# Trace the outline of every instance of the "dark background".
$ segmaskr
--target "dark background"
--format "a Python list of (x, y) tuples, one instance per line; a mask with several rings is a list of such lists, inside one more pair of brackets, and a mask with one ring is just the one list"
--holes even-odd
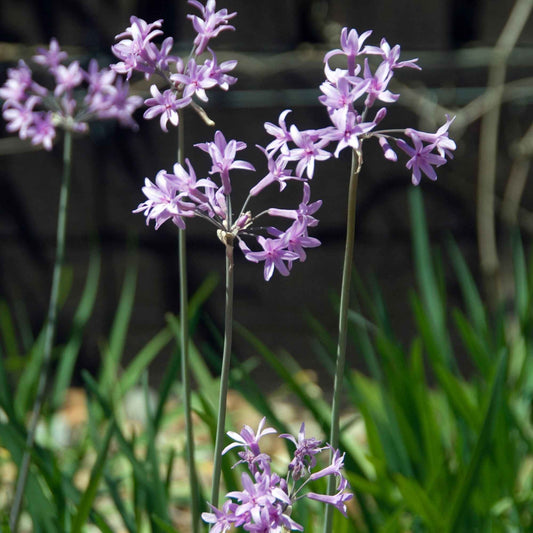
[[(486, 83), (490, 47), (494, 45), (514, 3), (510, 1), (376, 0), (372, 2), (335, 1), (229, 1), (216, 3), (238, 13), (235, 32), (224, 32), (212, 44), (220, 60), (237, 57), (237, 83), (228, 93), (212, 90), (207, 111), (227, 137), (247, 141), (245, 156), (263, 173), (263, 161), (254, 145), (268, 142), (262, 126), (265, 121), (276, 122), (281, 110), (292, 107), (291, 119), (301, 127), (322, 127), (327, 121), (325, 109), (316, 100), (323, 77), (322, 58), (325, 51), (338, 47), (338, 36), (343, 26), (375, 30), (368, 42), (377, 45), (382, 36), (402, 46), (404, 60), (419, 56), (423, 71), (399, 70), (396, 78), (447, 108), (459, 108), (481, 94)], [(143, 121), (141, 109), (136, 116), (141, 129), (136, 134), (112, 124), (94, 125), (88, 137), (75, 139), (66, 262), (73, 268), (73, 287), (60, 315), (58, 343), (65, 338), (84, 283), (92, 244), (97, 240), (103, 259), (98, 300), (87, 330), (78, 368), (97, 369), (99, 348), (112, 322), (127, 265), (138, 264), (137, 293), (125, 358), (131, 358), (164, 324), (166, 311), (178, 312), (177, 229), (168, 223), (156, 231), (146, 227), (143, 216), (130, 213), (143, 199), (141, 188), (145, 176), (152, 178), (160, 168), (170, 169), (175, 160), (176, 130), (163, 134), (156, 121)], [(309, 251), (307, 262), (295, 265), (289, 279), (275, 274), (270, 283), (263, 282), (262, 266), (249, 263), (236, 251), (235, 318), (275, 350), (287, 349), (307, 368), (317, 368), (304, 312), (310, 312), (334, 333), (336, 318), (331, 299), (340, 289), (349, 158), (345, 153), (340, 159), (318, 165), (312, 185), (312, 199), (323, 199), (319, 226), (313, 234), (324, 243), (320, 248)], [(30, 150), (27, 145), (8, 135), (2, 126), (0, 150), (0, 295), (15, 309), (25, 309), (34, 332), (41, 326), (47, 306), (52, 269), (61, 159), (60, 141), (51, 153)], [(95, 56), (103, 64), (115, 61), (109, 52), (115, 36), (127, 27), (132, 13), (150, 22), (162, 17), (165, 35), (173, 35), (178, 49), (187, 55), (193, 35), (187, 13), (196, 11), (184, 1), (80, 0), (2, 0), (0, 7), (0, 82), (19, 57), (30, 58), (37, 45), (44, 46), (53, 37), (82, 63)], [(393, 164), (384, 160), (378, 147), (370, 141), (365, 147), (365, 160), (359, 188), (355, 265), (363, 280), (377, 279), (386, 297), (395, 327), (406, 341), (412, 332), (408, 293), (414, 285), (410, 247), (409, 216), (406, 194), (411, 185), (405, 161)], [(439, 181), (422, 183), (433, 243), (441, 244), (446, 235), (454, 235), (477, 276), (475, 201), (479, 121), (451, 134), (459, 142), (454, 161), (438, 170)], [(219, 273), (219, 284), (204, 311), (222, 329), (224, 252), (211, 227), (195, 219), (188, 224), (190, 293), (212, 272)], [(531, 91), (502, 107), (497, 194), (502, 192), (510, 169), (512, 147), (531, 124)], [(388, 126), (435, 130), (445, 119), (440, 113), (417, 114), (417, 105), (401, 98), (388, 113)], [(533, 24), (529, 21), (509, 62), (508, 80), (533, 76)], [(206, 157), (191, 145), (211, 139), (214, 132), (190, 112), (185, 114), (187, 155), (198, 169), (208, 170)], [(234, 175), (236, 195), (244, 197), (254, 180), (248, 173)], [(237, 335), (234, 349), (243, 361), (254, 352)], [(265, 388), (275, 387), (271, 372), (257, 373)], [(265, 205), (280, 205), (274, 187)], [(196, 339), (200, 344), (210, 339), (203, 325)], [(451, 306), (459, 300), (450, 274)], [(531, 193), (526, 189), (523, 208), (531, 207)], [(165, 366), (162, 357), (153, 369), (155, 377)], [(299, 186), (287, 191), (298, 202)], [(351, 364), (358, 365), (356, 353), (349, 354)], [(136, 89), (147, 89), (141, 80)]]

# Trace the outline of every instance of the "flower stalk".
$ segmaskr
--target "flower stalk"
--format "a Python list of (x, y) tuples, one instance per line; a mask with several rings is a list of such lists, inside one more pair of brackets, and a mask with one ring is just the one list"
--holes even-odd
[[(349, 183), (345, 249), (343, 267), (338, 328), (338, 338), (336, 358), (336, 365), (332, 403), (330, 437), (329, 441), (332, 448), (331, 455), (334, 449), (339, 447), (340, 423), (340, 407), (342, 388), (346, 357), (347, 331), (347, 319), (349, 306), (355, 239), (356, 204), (358, 180), (363, 160), (361, 148), (352, 151), (351, 175)], [(324, 533), (331, 533), (333, 515), (331, 507), (326, 505), (324, 527)], [(328, 480), (327, 495), (335, 494), (335, 479), (331, 477)]]
[(212, 482), (213, 483), (212, 490), (211, 503), (214, 507), (218, 506), (222, 460), (223, 443), (225, 431), (226, 408), (232, 344), (233, 322), (233, 303), (234, 281), (234, 252), (233, 236), (227, 232), (225, 241), (226, 249), (226, 269), (225, 286), (226, 292), (225, 313), (224, 339), (222, 365), (220, 383), (218, 409), (213, 471)]
[[(192, 415), (190, 362), (189, 339), (188, 291), (186, 236), (186, 229), (180, 229), (178, 236), (179, 284), (180, 290), (180, 338), (182, 389), (185, 418), (186, 440), (186, 453), (189, 477), (189, 482), (191, 497), (191, 524), (193, 533), (198, 533), (200, 520), (199, 497), (199, 490), (194, 449), (194, 437)], [(184, 128), (183, 111), (179, 110), (177, 162), (184, 164)]]
[(16, 533), (18, 529), (18, 525), (30, 464), (33, 446), (34, 446), (37, 427), (45, 398), (45, 394), (50, 372), (52, 356), (52, 351), (56, 330), (59, 301), (59, 293), (62, 269), (64, 261), (66, 227), (67, 221), (67, 210), (71, 171), (72, 147), (72, 131), (66, 130), (64, 135), (63, 156), (63, 169), (59, 201), (56, 237), (56, 248), (52, 283), (45, 333), (41, 366), (41, 370), (26, 439), (25, 447), (18, 473), (13, 502), (9, 522), (10, 530)]

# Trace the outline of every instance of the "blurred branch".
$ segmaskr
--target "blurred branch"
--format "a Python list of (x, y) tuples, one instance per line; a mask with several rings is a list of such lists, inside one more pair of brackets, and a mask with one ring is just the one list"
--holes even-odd
[(533, 123), (519, 142), (514, 146), (514, 159), (506, 186), (502, 202), (501, 211), (501, 219), (510, 227), (518, 225), (518, 216), (521, 200), (526, 183), (530, 167), (530, 161), (533, 154)]
[(496, 305), (500, 298), (499, 262), (497, 249), (494, 212), (495, 196), (496, 167), (500, 111), (503, 94), (503, 88), (505, 81), (507, 60), (520, 35), (533, 7), (533, 0), (517, 0), (497, 42), (494, 49), (488, 75), (487, 92), (492, 91), (495, 105), (484, 114), (481, 121), (477, 194), (477, 228), (480, 265), (489, 301)]

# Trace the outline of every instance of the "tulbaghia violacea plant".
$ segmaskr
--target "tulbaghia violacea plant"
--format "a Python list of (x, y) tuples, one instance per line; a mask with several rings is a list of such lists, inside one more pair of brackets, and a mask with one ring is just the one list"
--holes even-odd
[[(165, 37), (159, 48), (152, 40), (162, 34), (162, 19), (149, 23), (132, 15), (130, 19), (131, 26), (115, 37), (120, 41), (112, 47), (112, 52), (120, 61), (110, 67), (116, 72), (124, 74), (128, 80), (134, 71), (143, 73), (146, 79), (154, 79), (155, 74), (160, 80), (160, 84), (164, 86), (163, 91), (154, 82), (150, 88), (151, 97), (143, 101), (147, 107), (143, 115), (145, 119), (152, 119), (159, 116), (161, 130), (168, 132), (167, 123), (177, 126), (180, 120), (180, 110), (191, 105), (209, 125), (210, 120), (195, 99), (208, 102), (207, 90), (217, 86), (224, 90), (228, 90), (229, 86), (236, 82), (236, 78), (228, 74), (237, 64), (236, 60), (225, 61), (219, 64), (215, 54), (208, 46), (210, 40), (218, 36), (222, 31), (236, 29), (227, 22), (237, 14), (229, 13), (225, 8), (217, 11), (215, 0), (209, 0), (205, 6), (195, 0), (188, 2), (200, 11), (200, 15), (188, 15), (196, 32), (193, 47), (187, 59), (172, 55), (173, 37)], [(200, 60), (201, 55), (206, 57)]]
[(143, 103), (139, 96), (130, 96), (128, 85), (108, 68), (100, 68), (95, 59), (91, 60), (86, 71), (77, 60), (68, 62), (68, 55), (53, 37), (48, 49), (39, 49), (38, 54), (33, 57), (34, 62), (45, 69), (50, 82), (43, 85), (34, 81), (32, 69), (21, 59), (16, 67), (8, 69), (8, 78), (0, 89), (0, 98), (4, 100), (2, 114), (7, 123), (6, 129), (10, 132), (17, 132), (20, 138), (30, 140), (33, 145), (42, 146), (47, 150), (52, 150), (57, 128), (64, 129), (63, 150), (63, 170), (59, 200), (54, 267), (45, 331), (41, 370), (26, 439), (26, 444), (19, 469), (9, 524), (12, 530), (16, 531), (28, 474), (36, 430), (45, 396), (51, 365), (51, 358), (56, 326), (60, 279), (64, 259), (66, 224), (72, 153), (72, 133), (85, 133), (88, 129), (88, 123), (93, 120), (117, 119), (122, 125), (137, 128), (131, 114)]
[[(330, 124), (322, 128), (300, 131), (295, 124), (287, 126), (286, 119), (290, 110), (283, 111), (279, 119), (279, 125), (266, 124), (267, 131), (274, 136), (274, 140), (267, 148), (271, 157), (277, 157), (277, 161), (297, 161), (296, 176), (312, 178), (316, 161), (326, 160), (332, 156), (338, 157), (346, 148), (352, 152), (352, 166), (348, 188), (348, 205), (346, 239), (340, 304), (336, 367), (332, 408), (330, 442), (333, 447), (339, 446), (339, 410), (346, 355), (347, 322), (354, 241), (357, 183), (363, 162), (363, 142), (371, 138), (377, 139), (386, 159), (396, 163), (398, 155), (393, 145), (408, 156), (406, 166), (411, 172), (412, 184), (419, 185), (423, 174), (433, 181), (437, 177), (435, 169), (445, 163), (457, 146), (447, 133), (454, 118), (447, 116), (444, 124), (434, 133), (423, 132), (412, 128), (396, 129), (379, 129), (387, 114), (386, 105), (395, 103), (401, 95), (391, 92), (388, 86), (396, 71), (402, 68), (420, 69), (416, 59), (400, 61), (400, 45), (392, 46), (383, 38), (378, 46), (364, 45), (372, 32), (368, 30), (360, 35), (355, 29), (343, 28), (340, 40), (341, 48), (329, 51), (324, 58), (325, 79), (320, 88), (322, 94), (318, 100), (326, 107)], [(330, 533), (332, 516), (327, 507), (324, 531)], [(340, 66), (330, 64), (339, 56), (345, 60)], [(330, 480), (328, 484), (328, 494), (332, 496), (335, 484)], [(379, 62), (375, 68), (371, 67), (377, 57)]]
[[(177, 166), (174, 175), (185, 189), (174, 203), (181, 205), (180, 215), (171, 209), (172, 218), (180, 228), (179, 235), (180, 323), (180, 338), (183, 393), (187, 439), (187, 459), (191, 489), (192, 517), (192, 530), (197, 533), (199, 525), (199, 512), (195, 496), (198, 492), (195, 469), (192, 415), (188, 331), (188, 299), (185, 225), (183, 219), (186, 202), (181, 199), (186, 190), (191, 193), (191, 199), (201, 202), (206, 193), (194, 188), (201, 188), (205, 182), (190, 183), (190, 177), (185, 170), (183, 110), (188, 107), (194, 109), (207, 125), (214, 125), (200, 104), (208, 101), (207, 91), (215, 87), (226, 91), (237, 79), (229, 74), (236, 66), (237, 61), (231, 60), (219, 63), (215, 54), (209, 46), (210, 41), (224, 31), (236, 29), (228, 22), (237, 15), (224, 9), (217, 10), (216, 0), (207, 0), (205, 5), (196, 0), (188, 1), (197, 10), (196, 14), (188, 14), (196, 34), (190, 54), (184, 59), (172, 54), (173, 37), (165, 37), (159, 47), (152, 40), (163, 35), (161, 19), (149, 23), (132, 15), (130, 19), (130, 26), (115, 38), (119, 40), (111, 50), (120, 61), (110, 67), (116, 72), (124, 74), (128, 80), (135, 71), (142, 73), (146, 79), (152, 81), (150, 88), (151, 97), (144, 100), (146, 108), (143, 117), (148, 120), (158, 117), (161, 130), (168, 133), (168, 123), (178, 128)], [(158, 216), (156, 211), (167, 212), (161, 204), (161, 195), (170, 197), (179, 187), (161, 173), (154, 184), (146, 186), (157, 206), (155, 210), (157, 220), (156, 225), (160, 224), (165, 215)], [(226, 335), (225, 352), (231, 348)], [(221, 385), (221, 395), (225, 395), (225, 386)]]
[[(305, 249), (320, 246), (320, 241), (308, 235), (308, 228), (316, 226), (319, 222), (312, 215), (322, 206), (320, 200), (310, 203), (310, 186), (305, 179), (294, 176), (286, 166), (287, 161), (274, 161), (265, 148), (259, 147), (267, 159), (267, 171), (252, 188), (239, 213), (234, 217), (231, 195), (232, 188), (230, 172), (237, 170), (246, 171), (256, 171), (250, 162), (236, 159), (238, 153), (246, 148), (244, 141), (226, 140), (222, 132), (217, 131), (212, 142), (200, 143), (195, 146), (208, 154), (212, 163), (210, 176), (198, 179), (191, 161), (186, 159), (186, 167), (178, 162), (174, 166), (172, 172), (159, 171), (154, 182), (146, 178), (143, 191), (148, 200), (141, 203), (135, 211), (144, 213), (147, 221), (154, 220), (156, 228), (169, 219), (179, 228), (184, 229), (186, 220), (193, 217), (204, 219), (215, 225), (217, 236), (224, 245), (226, 253), (226, 297), (223, 353), (214, 459), (212, 503), (216, 508), (218, 501), (230, 360), (233, 323), (233, 309), (234, 247), (236, 242), (249, 261), (257, 263), (264, 262), (264, 278), (269, 281), (276, 269), (283, 276), (288, 276), (294, 262), (306, 260)], [(252, 199), (270, 184), (277, 182), (283, 191), (287, 181), (294, 179), (303, 182), (303, 197), (301, 203), (294, 209), (271, 208), (254, 214), (247, 208)], [(285, 229), (270, 226), (258, 225), (257, 221), (266, 215), (285, 220)], [(251, 249), (250, 239), (255, 240), (253, 247), (258, 249)]]
[[(146, 177), (143, 191), (148, 200), (141, 203), (134, 212), (143, 212), (147, 221), (154, 220), (156, 230), (168, 219), (181, 229), (185, 228), (186, 219), (194, 217), (207, 220), (216, 227), (218, 238), (226, 245), (238, 244), (246, 259), (255, 263), (264, 262), (264, 278), (269, 281), (276, 269), (283, 276), (288, 276), (294, 262), (306, 260), (305, 249), (319, 246), (321, 241), (308, 235), (308, 228), (316, 226), (319, 222), (313, 215), (323, 203), (319, 200), (310, 203), (310, 187), (308, 181), (302, 178), (303, 196), (299, 205), (293, 209), (271, 208), (256, 214), (247, 209), (251, 199), (271, 183), (278, 182), (282, 190), (286, 185), (286, 181), (297, 178), (282, 164), (273, 160), (265, 149), (261, 148), (267, 159), (268, 171), (251, 189), (248, 197), (237, 216), (232, 212), (230, 171), (237, 170), (256, 171), (251, 162), (236, 159), (238, 151), (245, 150), (245, 142), (234, 140), (227, 141), (221, 131), (217, 131), (212, 142), (202, 143), (195, 145), (210, 156), (212, 164), (209, 177), (198, 179), (190, 160), (186, 159), (186, 168), (178, 163), (174, 165), (172, 173), (161, 169), (153, 182)], [(288, 221), (284, 229), (256, 224), (266, 215)], [(251, 250), (250, 238), (254, 241), (255, 250)]]
[(45, 68), (50, 79), (50, 84), (48, 88), (34, 81), (32, 69), (21, 59), (16, 67), (8, 69), (8, 78), (0, 90), (0, 98), (4, 100), (2, 114), (7, 123), (6, 129), (11, 132), (18, 132), (20, 139), (29, 139), (33, 145), (41, 145), (47, 150), (51, 150), (57, 127), (74, 132), (86, 132), (90, 121), (96, 120), (115, 119), (123, 125), (136, 128), (136, 124), (131, 115), (142, 103), (142, 97), (129, 95), (129, 86), (109, 68), (100, 68), (96, 60), (90, 60), (87, 70), (83, 69), (77, 60), (68, 62), (68, 54), (60, 48), (57, 40), (53, 38), (48, 49), (38, 49), (38, 54), (32, 58), (35, 63)]
[[(345, 455), (314, 438), (305, 436), (305, 424), (302, 423), (297, 438), (289, 434), (278, 435), (292, 442), (295, 447), (285, 475), (281, 476), (273, 471), (271, 467), (272, 458), (261, 450), (259, 440), (267, 434), (277, 434), (274, 428), (264, 428), (266, 418), (260, 421), (257, 432), (245, 424), (240, 433), (227, 432), (234, 441), (223, 450), (223, 455), (233, 448), (243, 448), (238, 453), (239, 459), (234, 466), (245, 464), (249, 472), (243, 472), (241, 478), (242, 490), (228, 492), (221, 508), (210, 505), (211, 512), (202, 513), (203, 520), (210, 525), (210, 533), (223, 533), (233, 528), (241, 528), (246, 531), (269, 532), (280, 533), (291, 530), (303, 531), (303, 526), (291, 518), (291, 511), (298, 501), (307, 498), (325, 503), (336, 508), (345, 515), (347, 511), (346, 504), (353, 496), (342, 473)], [(309, 490), (309, 485), (312, 481), (329, 476), (335, 481), (336, 491), (331, 496)], [(331, 459), (328, 465), (322, 468), (317, 468), (317, 456), (326, 450), (332, 450)]]

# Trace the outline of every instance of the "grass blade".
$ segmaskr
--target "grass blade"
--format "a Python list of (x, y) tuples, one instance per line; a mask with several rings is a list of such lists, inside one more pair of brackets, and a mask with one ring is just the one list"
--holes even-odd
[(470, 498), (470, 494), (475, 483), (483, 459), (490, 448), (496, 419), (500, 411), (505, 383), (505, 377), (507, 365), (507, 354), (504, 350), (499, 358), (482, 426), (469, 464), (466, 470), (459, 480), (452, 498), (450, 509), (446, 517), (446, 526), (444, 531), (451, 533), (460, 530), (461, 519)]
[(91, 257), (88, 269), (87, 277), (83, 293), (81, 297), (80, 302), (74, 316), (73, 323), (69, 339), (61, 354), (56, 372), (55, 384), (52, 393), (52, 406), (57, 408), (63, 404), (65, 393), (70, 384), (75, 364), (81, 345), (84, 328), (92, 313), (98, 288), (101, 260), (99, 253), (94, 253)]
[(103, 475), (104, 470), (106, 463), (107, 455), (113, 434), (116, 428), (115, 422), (111, 422), (108, 427), (102, 444), (95, 463), (92, 469), (89, 483), (77, 508), (77, 512), (72, 523), (72, 533), (81, 533), (86, 524)]

